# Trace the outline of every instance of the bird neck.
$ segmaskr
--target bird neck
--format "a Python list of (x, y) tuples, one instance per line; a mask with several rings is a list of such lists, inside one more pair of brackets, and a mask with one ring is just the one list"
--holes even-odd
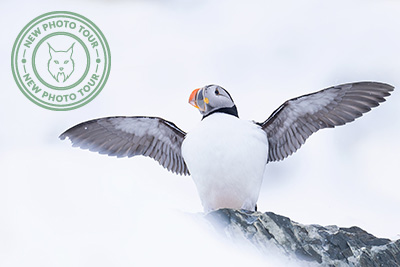
[(211, 115), (211, 114), (218, 113), (222, 113), (232, 115), (238, 118), (239, 118), (237, 108), (235, 104), (234, 106), (227, 108), (223, 108), (217, 109), (211, 112), (206, 115), (203, 116), (202, 120)]

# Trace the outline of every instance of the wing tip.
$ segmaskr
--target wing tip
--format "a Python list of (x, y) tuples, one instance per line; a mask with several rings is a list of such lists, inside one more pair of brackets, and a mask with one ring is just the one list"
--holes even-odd
[(370, 81), (360, 81), (362, 82), (357, 82), (351, 83), (349, 84), (357, 85), (361, 85), (365, 84), (374, 85), (378, 88), (383, 88), (387, 90), (388, 91), (394, 91), (395, 87), (393, 85), (386, 83), (382, 82)]
[(58, 137), (60, 140), (64, 140), (68, 137), (67, 132), (66, 130), (65, 132), (61, 133)]

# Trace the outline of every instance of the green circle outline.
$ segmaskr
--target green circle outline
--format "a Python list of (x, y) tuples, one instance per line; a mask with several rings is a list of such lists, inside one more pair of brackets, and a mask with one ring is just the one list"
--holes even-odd
[[(48, 35), (41, 39), (35, 47), (32, 54), (32, 68), (37, 79), (43, 84), (49, 88), (56, 90), (67, 90), (77, 86), (79, 84), (85, 79), (90, 68), (90, 54), (88, 50), (86, 45), (75, 35), (67, 32), (57, 32)], [(87, 65), (84, 73), (80, 79), (78, 81), (71, 85), (63, 87), (59, 87), (51, 85), (44, 81), (36, 70), (35, 59), (38, 48), (44, 41), (52, 37), (59, 35), (66, 35), (73, 38), (79, 42), (82, 46), (84, 48), (87, 59)]]
[[(69, 106), (74, 105), (77, 103), (84, 101), (96, 92), (96, 87), (89, 95), (79, 101), (76, 102), (71, 104), (58, 105), (56, 104), (51, 104), (42, 100), (37, 98), (36, 96), (31, 94), (29, 90), (26, 91), (34, 98), (38, 101), (39, 101), (45, 104), (45, 105), (62, 106)], [(49, 17), (37, 22), (37, 23), (32, 25), (31, 28), (33, 28), (33, 26), (47, 19), (56, 18), (65, 17), (67, 16), (56, 16), (52, 17)], [(73, 18), (81, 22), (87, 26), (90, 27), (93, 32), (95, 32), (91, 26), (86, 22), (76, 18)], [(104, 44), (102, 43), (103, 50), (104, 50), (105, 59), (107, 62), (107, 53), (105, 52), (109, 52), (104, 49)], [(107, 71), (106, 68), (109, 67), (105, 64), (104, 68), (104, 72)], [(99, 82), (99, 84), (104, 81), (103, 76), (102, 78)], [(104, 41), (99, 38), (99, 41)], [(21, 40), (20, 44), (22, 42), (22, 38)], [(22, 85), (24, 85), (22, 81)], [(96, 95), (99, 93), (98, 91)], [(92, 99), (95, 97), (94, 95)], [(81, 104), (84, 105), (85, 103)], [(18, 59), (15, 60), (18, 61)], [(106, 81), (105, 79), (104, 83)], [(110, 58), (109, 56), (108, 59)]]
[[(11, 65), (13, 76), (20, 90), (30, 101), (39, 106), (49, 110), (60, 111), (72, 110), (83, 106), (92, 101), (103, 89), (109, 77), (111, 66), (111, 52), (107, 40), (102, 32), (92, 21), (81, 15), (70, 11), (52, 11), (54, 12), (49, 12), (32, 19), (19, 33), (12, 49), (11, 60)], [(104, 66), (101, 77), (97, 85), (86, 97), (81, 99), (81, 100), (71, 104), (58, 105), (45, 102), (39, 99), (37, 99), (40, 103), (35, 101), (30, 97), (36, 98), (28, 89), (24, 87), (24, 83), (22, 81), (22, 77), (19, 72), (18, 65), (18, 52), (23, 39), (35, 25), (47, 19), (51, 19), (52, 18), (71, 18), (79, 21), (89, 27), (99, 37), (99, 41), (103, 49), (104, 61)]]
[[(88, 96), (75, 103), (62, 105), (51, 104), (38, 99), (37, 100), (47, 105), (60, 106), (67, 106), (76, 105), (76, 103), (84, 102), (87, 98), (91, 98), (86, 101), (86, 102), (79, 105), (80, 106), (84, 105), (89, 102), (96, 96), (101, 92), (95, 88)], [(104, 44), (102, 39), (99, 38), (99, 40), (102, 44), (105, 62), (104, 68), (104, 72), (109, 73), (110, 65), (110, 54), (106, 52), (110, 52), (109, 49), (108, 45), (105, 39)], [(108, 76), (103, 75), (101, 80), (99, 81), (99, 85), (103, 84), (107, 81), (108, 77)], [(95, 32), (91, 26), (86, 22), (76, 18), (74, 18), (91, 28), (91, 30)], [(67, 17), (65, 16), (55, 16), (55, 18), (63, 17)], [(52, 17), (48, 17), (50, 18), (45, 18), (47, 19), (54, 18)], [(104, 49), (105, 45), (108, 50)], [(31, 94), (29, 90), (27, 91), (30, 95)], [(36, 22), (39, 23), (41, 22), (46, 19), (44, 19), (42, 21)], [(36, 96), (32, 95), (32, 97), (36, 98)], [(104, 36), (105, 35), (100, 36), (103, 38)], [(35, 24), (31, 27), (32, 29)], [(22, 40), (22, 38), (20, 42), (21, 44)], [(108, 59), (108, 63), (107, 65), (107, 61)], [(23, 93), (25, 94), (24, 90)], [(69, 109), (73, 109), (73, 106), (72, 108)], [(100, 31), (99, 34), (101, 33), (102, 34)], [(18, 59), (15, 60), (18, 61)], [(108, 66), (108, 71), (107, 69)], [(22, 83), (24, 86), (23, 82)], [(102, 89), (101, 87), (100, 90)], [(58, 110), (60, 109), (55, 109)]]
[[(104, 85), (108, 78), (108, 74), (110, 69), (110, 53), (106, 53), (111, 51), (109, 51), (108, 43), (107, 45), (106, 40), (104, 37), (101, 32), (95, 33), (100, 35), (105, 40), (103, 44), (103, 39), (99, 38), (99, 42), (100, 41), (102, 45), (106, 63), (105, 62), (103, 74), (105, 72), (107, 76), (103, 75), (99, 82), (97, 87), (86, 97), (77, 102), (71, 104), (61, 105), (57, 105), (60, 106), (66, 106), (77, 105), (75, 104), (86, 100), (86, 98), (90, 98), (89, 100), (84, 103), (83, 103), (78, 106), (81, 106), (89, 102), (96, 96), (101, 92), (96, 88), (102, 89), (103, 88), (99, 88), (99, 85), (105, 86)], [(91, 28), (92, 31), (95, 32), (91, 26), (87, 22), (74, 18)], [(46, 104), (47, 105), (51, 105), (55, 106), (55, 104), (51, 104), (40, 100), (41, 99), (36, 99), (45, 104), (45, 108), (47, 108)], [(18, 57), (16, 57), (16, 62), (18, 62)], [(19, 45), (17, 41), (15, 45)], [(60, 19), (60, 16), (55, 17)], [(27, 27), (31, 25), (26, 25), (28, 26), (24, 28), (29, 28)], [(50, 19), (51, 17), (47, 18), (45, 19)], [(23, 33), (25, 32), (21, 32), (21, 36)], [(72, 109), (76, 107), (73, 107), (69, 109)], [(31, 27), (32, 29), (35, 24)], [(29, 90), (26, 92), (30, 93)], [(107, 61), (108, 59), (108, 65), (107, 63), (106, 65)], [(25, 94), (25, 91), (22, 92)], [(12, 62), (13, 66), (14, 62)], [(36, 97), (32, 95), (32, 96), (36, 98)], [(20, 78), (21, 80), (21, 77), (17, 77)], [(64, 17), (66, 16), (61, 16)], [(42, 21), (38, 22), (39, 23)], [(23, 82), (22, 83), (24, 86)], [(60, 109), (55, 109), (58, 110)]]

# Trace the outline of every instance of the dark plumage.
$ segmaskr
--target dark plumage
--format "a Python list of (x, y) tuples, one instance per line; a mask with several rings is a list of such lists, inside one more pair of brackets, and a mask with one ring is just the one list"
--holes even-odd
[(220, 86), (210, 85), (193, 91), (188, 102), (200, 110), (203, 118), (198, 127), (187, 134), (173, 123), (157, 117), (111, 117), (92, 120), (76, 125), (60, 135), (61, 140), (68, 137), (75, 146), (111, 156), (126, 157), (141, 155), (153, 158), (168, 170), (181, 175), (189, 175), (189, 169), (196, 184), (205, 211), (221, 208), (255, 209), (266, 163), (272, 161), (280, 161), (292, 154), (303, 145), (309, 136), (321, 129), (343, 125), (354, 120), (380, 104), (395, 88), (388, 84), (373, 82), (359, 82), (336, 86), (288, 100), (272, 113), (268, 119), (261, 123), (239, 120), (237, 109), (230, 94)]

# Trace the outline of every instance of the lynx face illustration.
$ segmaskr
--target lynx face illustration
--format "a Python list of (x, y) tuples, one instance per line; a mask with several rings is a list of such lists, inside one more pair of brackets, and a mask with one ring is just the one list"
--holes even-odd
[(60, 83), (63, 83), (70, 77), (74, 70), (74, 60), (72, 59), (73, 51), (73, 47), (75, 43), (73, 43), (69, 49), (65, 51), (56, 51), (52, 48), (50, 44), (48, 43), (49, 48), (50, 58), (48, 62), (48, 70), (49, 72), (56, 81)]

